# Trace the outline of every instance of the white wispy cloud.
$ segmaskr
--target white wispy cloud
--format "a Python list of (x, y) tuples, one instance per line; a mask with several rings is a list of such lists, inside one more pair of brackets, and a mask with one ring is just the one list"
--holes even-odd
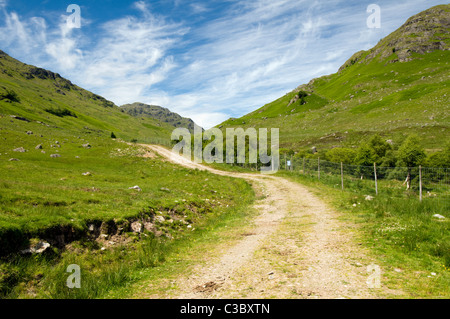
[[(302, 65), (302, 58), (308, 50), (308, 46), (319, 36), (318, 32), (323, 23), (320, 17), (315, 17), (312, 11), (301, 12), (291, 15), (292, 10), (301, 8), (307, 1), (256, 1), (239, 3), (222, 18), (209, 23), (199, 30), (194, 30), (192, 37), (205, 43), (194, 47), (185, 54), (186, 67), (177, 71), (177, 77), (173, 79), (172, 85), (176, 87), (188, 84), (193, 92), (188, 94), (192, 99), (178, 99), (175, 95), (168, 102), (169, 107), (178, 108), (182, 112), (193, 106), (195, 109), (193, 117), (199, 124), (207, 128), (218, 123), (213, 121), (219, 118), (208, 116), (211, 112), (220, 115), (220, 120), (227, 119), (222, 115), (238, 116), (254, 109), (285, 93), (287, 88), (294, 89), (294, 83), (300, 84)], [(192, 100), (196, 101), (196, 105), (191, 105)]]
[[(58, 65), (59, 70), (71, 70), (78, 66), (82, 62), (83, 52), (80, 48), (79, 41), (73, 34), (74, 29), (67, 24), (66, 16), (61, 16), (58, 30), (52, 31), (50, 35), (45, 34), (45, 37), (38, 42), (44, 43), (46, 53), (50, 55)], [(51, 40), (47, 41), (48, 37)]]
[[(369, 29), (366, 24), (368, 14), (365, 9), (373, 1), (315, 0), (236, 0), (221, 2), (220, 13), (213, 11), (216, 2), (173, 0), (173, 13), (187, 8), (188, 16), (167, 17), (155, 13), (151, 1), (138, 1), (131, 4), (136, 14), (121, 17), (96, 26), (95, 34), (89, 34), (91, 21), (83, 20), (81, 29), (68, 29), (61, 15), (56, 26), (50, 26), (43, 18), (37, 17), (24, 19), (8, 7), (6, 0), (0, 0), (0, 9), (4, 17), (0, 21), (0, 43), (14, 56), (27, 58), (26, 62), (49, 68), (67, 77), (77, 84), (104, 96), (119, 105), (138, 101), (150, 104), (158, 104), (192, 118), (201, 126), (208, 128), (230, 117), (239, 117), (281, 96), (315, 77), (335, 72), (356, 51), (368, 49), (397, 28), (410, 16), (434, 5), (439, 4), (438, 0), (400, 0), (395, 2), (384, 0), (377, 1), (382, 10), (382, 29)], [(190, 20), (197, 14), (201, 19), (196, 22)]]
[[(208, 128), (219, 123), (214, 121), (220, 118), (207, 116), (211, 113), (232, 116), (241, 116), (283, 95), (301, 84), (309, 82), (312, 78), (336, 72), (341, 65), (354, 53), (362, 49), (368, 49), (397, 28), (410, 16), (433, 5), (433, 3), (424, 4), (419, 1), (402, 1), (395, 3), (381, 0), (382, 14), (382, 29), (369, 29), (366, 24), (368, 15), (366, 10), (369, 3), (338, 1), (259, 0), (257, 1), (236, 1), (235, 5), (220, 18), (209, 22), (197, 30), (193, 30), (190, 36), (201, 42), (201, 45), (190, 48), (183, 57), (186, 62), (185, 66), (176, 72), (178, 76), (170, 78), (174, 87), (183, 87), (191, 91), (180, 100), (177, 95), (166, 97), (161, 100), (166, 106), (192, 116), (201, 125)], [(421, 9), (414, 5), (420, 3)]]
[[(164, 80), (168, 72), (173, 69), (176, 65), (172, 56), (166, 53), (189, 29), (174, 23), (168, 23), (161, 17), (154, 16), (149, 10), (147, 3), (139, 0), (132, 5), (139, 13), (134, 16), (126, 16), (119, 19), (109, 21), (100, 26), (100, 31), (88, 46), (83, 44), (90, 35), (83, 32), (83, 28), (79, 29), (70, 28), (66, 22), (67, 15), (58, 16), (59, 22), (56, 28), (48, 29), (44, 19), (35, 17), (27, 20), (19, 17), (17, 13), (4, 11), (5, 18), (5, 24), (0, 30), (0, 40), (12, 49), (11, 55), (18, 56), (28, 53), (33, 53), (27, 62), (56, 70), (69, 78), (74, 82), (107, 98), (119, 105), (144, 99), (143, 92), (151, 86)], [(83, 20), (84, 26), (90, 21)]]
[(198, 14), (208, 12), (209, 10), (205, 4), (201, 3), (191, 3), (190, 6), (194, 14)]
[(166, 24), (147, 15), (144, 20), (134, 17), (127, 17), (106, 23), (103, 27), (103, 31), (100, 40), (93, 50), (86, 53), (84, 66), (83, 81), (90, 87), (94, 88), (118, 104), (129, 103), (137, 100), (142, 97), (141, 93), (147, 88), (165, 79), (168, 72), (175, 67), (174, 58), (166, 53), (186, 31), (177, 25)]

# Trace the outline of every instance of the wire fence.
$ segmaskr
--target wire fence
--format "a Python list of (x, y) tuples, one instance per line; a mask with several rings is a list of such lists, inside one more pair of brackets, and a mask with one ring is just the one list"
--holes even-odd
[(350, 165), (325, 161), (318, 158), (302, 158), (286, 155), (281, 155), (280, 162), (280, 169), (296, 172), (305, 175), (316, 178), (333, 185), (334, 187), (343, 189), (350, 188), (356, 188), (363, 189), (372, 194), (377, 195), (381, 193), (388, 194), (392, 196), (416, 195), (421, 199), (428, 197), (450, 200), (450, 168), (415, 167), (411, 168), (401, 167), (384, 167), (375, 165), (371, 166)]

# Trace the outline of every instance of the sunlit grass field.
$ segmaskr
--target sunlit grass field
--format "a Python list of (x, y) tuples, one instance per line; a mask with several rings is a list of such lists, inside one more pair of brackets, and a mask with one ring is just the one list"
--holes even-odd
[[(253, 191), (250, 185), (243, 180), (221, 177), (203, 171), (186, 169), (170, 164), (155, 154), (149, 154), (140, 146), (101, 136), (94, 133), (74, 135), (46, 127), (36, 123), (23, 123), (3, 116), (0, 120), (0, 225), (1, 261), (0, 292), (5, 297), (95, 297), (113, 287), (130, 280), (129, 274), (132, 269), (148, 267), (164, 259), (171, 245), (207, 225), (212, 225), (224, 215), (244, 210), (253, 199)], [(151, 232), (142, 237), (132, 233), (122, 234), (131, 241), (127, 246), (102, 251), (98, 243), (89, 238), (89, 225), (113, 222), (118, 225), (156, 215), (161, 215), (166, 220), (157, 224), (158, 236)], [(74, 242), (68, 242), (70, 249), (53, 246), (42, 255), (29, 256), (21, 255), (20, 251), (29, 247), (32, 242), (50, 239), (68, 229), (73, 236)], [(67, 278), (64, 268), (71, 263), (82, 264), (87, 278), (92, 278), (88, 288), (82, 291), (68, 291), (61, 278)], [(170, 220), (177, 215), (183, 222)], [(18, 148), (24, 148), (26, 152), (14, 152)], [(130, 188), (138, 185), (141, 191)], [(61, 157), (50, 157), (55, 154)]]

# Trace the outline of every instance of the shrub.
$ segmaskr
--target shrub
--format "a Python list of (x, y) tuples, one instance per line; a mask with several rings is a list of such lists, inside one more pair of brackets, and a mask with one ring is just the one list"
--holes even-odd
[(353, 149), (349, 148), (336, 148), (329, 150), (326, 154), (326, 156), (327, 160), (332, 162), (339, 163), (341, 162), (345, 164), (353, 164), (357, 153), (357, 151)]
[(300, 91), (298, 94), (298, 96), (300, 100), (300, 105), (302, 105), (306, 104), (306, 100), (305, 99), (308, 95), (309, 94), (303, 91)]
[(375, 153), (378, 157), (380, 159), (386, 156), (386, 153), (392, 149), (391, 145), (388, 143), (378, 135), (373, 135), (375, 136), (372, 136), (368, 143), (370, 147), (374, 150)]
[(17, 94), (17, 93), (12, 90), (6, 90), (6, 93), (4, 93), (0, 94), (0, 100), (7, 99), (5, 100), (9, 100), (13, 102), (20, 102), (20, 100)]
[(407, 189), (410, 189), (411, 185), (411, 173), (412, 167), (416, 167), (422, 164), (426, 156), (424, 149), (420, 146), (418, 136), (412, 135), (407, 138), (402, 144), (399, 149), (397, 153), (397, 157), (399, 161), (399, 166), (403, 166), (408, 167), (407, 184)]
[(440, 151), (429, 156), (428, 157), (425, 161), (425, 166), (432, 167), (437, 167), (450, 168), (450, 145), (449, 145), (442, 151)]
[(59, 117), (63, 117), (70, 116), (76, 118), (77, 118), (76, 114), (67, 109), (57, 109), (49, 108), (44, 110), (46, 111), (46, 112)]

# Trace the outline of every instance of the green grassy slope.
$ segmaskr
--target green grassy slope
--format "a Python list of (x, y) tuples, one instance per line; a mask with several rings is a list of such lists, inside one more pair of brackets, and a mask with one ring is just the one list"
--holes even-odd
[[(363, 140), (377, 133), (388, 139), (398, 140), (410, 133), (415, 133), (420, 136), (426, 148), (430, 150), (443, 148), (445, 142), (443, 137), (447, 135), (449, 126), (450, 85), (450, 39), (449, 35), (450, 5), (443, 5), (432, 8), (409, 19), (401, 28), (382, 40), (371, 50), (358, 52), (342, 66), (338, 73), (316, 79), (300, 87), (277, 100), (239, 119), (231, 119), (221, 124), (222, 128), (231, 127), (280, 127), (280, 142), (282, 147), (301, 150), (315, 146), (324, 149), (340, 146), (356, 146)], [(304, 92), (306, 96), (303, 100), (298, 98), (299, 92)]]
[[(14, 115), (25, 118), (30, 121), (38, 121), (50, 126), (57, 132), (78, 134), (82, 132), (95, 134), (101, 136), (110, 136), (113, 131), (118, 138), (126, 140), (136, 139), (141, 142), (153, 142), (162, 141), (166, 142), (170, 140), (170, 134), (173, 129), (170, 125), (150, 118), (134, 118), (109, 101), (95, 94), (74, 85), (69, 81), (52, 72), (24, 64), (12, 58), (0, 50), (0, 116), (7, 116)], [(8, 93), (13, 92), (14, 98), (10, 99)]]
[[(52, 72), (26, 65), (0, 52), (0, 258), (28, 247), (30, 238), (48, 239), (54, 248), (55, 237), (65, 235), (67, 244), (72, 240), (66, 237), (72, 232), (77, 240), (86, 235), (89, 224), (107, 222), (124, 223), (126, 229), (127, 221), (152, 217), (159, 211), (169, 220), (183, 219), (190, 223), (196, 223), (208, 216), (222, 213), (246, 196), (252, 197), (253, 191), (247, 183), (224, 177), (211, 178), (211, 174), (204, 172), (194, 172), (169, 164), (156, 156), (142, 157), (143, 152), (139, 146), (123, 142), (135, 139), (142, 143), (169, 143), (173, 126), (150, 118), (133, 117), (103, 98), (76, 86)], [(154, 230), (175, 237), (179, 232), (186, 229), (185, 223), (166, 223), (159, 224)], [(128, 189), (138, 185), (143, 191)], [(112, 131), (120, 139), (111, 139)], [(2, 282), (0, 277), (0, 296)]]

